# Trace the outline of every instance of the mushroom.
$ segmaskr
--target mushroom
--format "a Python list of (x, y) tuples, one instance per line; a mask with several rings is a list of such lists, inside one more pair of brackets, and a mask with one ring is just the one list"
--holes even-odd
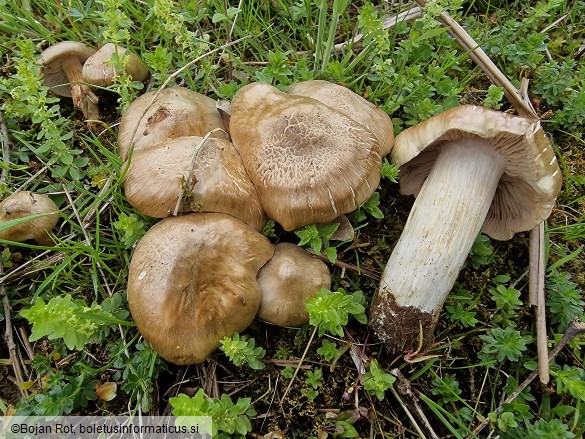
[(215, 106), (214, 100), (198, 93), (182, 87), (175, 87), (156, 92), (148, 92), (133, 101), (124, 114), (121, 120), (118, 136), (118, 147), (120, 156), (123, 160), (127, 160), (132, 145), (134, 145), (134, 152), (144, 148), (151, 147), (172, 139), (185, 136), (204, 136), (210, 131), (219, 129), (210, 136), (218, 138), (229, 140), (229, 136), (225, 133), (226, 128)]
[(394, 132), (392, 120), (383, 110), (352, 91), (346, 87), (326, 81), (320, 80), (310, 80), (294, 84), (289, 86), (287, 91), (292, 94), (311, 97), (340, 112), (364, 126), (374, 134), (380, 144), (382, 157), (390, 153), (394, 142)]
[(432, 342), (433, 331), (446, 296), (451, 289), (480, 230), (497, 240), (508, 240), (517, 232), (529, 230), (549, 216), (561, 185), (561, 174), (552, 148), (538, 120), (531, 120), (475, 106), (462, 106), (448, 110), (397, 135), (392, 160), (400, 169), (400, 187), (403, 194), (418, 194), (403, 231), (384, 270), (380, 286), (370, 311), (370, 324), (392, 351), (414, 350), (420, 343), (426, 347)]
[(273, 255), (273, 248), (268, 239), (242, 222), (228, 215), (212, 213), (203, 213), (163, 219), (149, 230), (139, 242), (130, 262), (128, 286), (128, 303), (133, 318), (140, 332), (153, 349), (168, 361), (177, 364), (191, 364), (203, 362), (219, 345), (219, 340), (245, 330), (254, 319), (260, 303), (260, 291), (256, 278), (258, 271)]
[(278, 222), (288, 231), (309, 224), (330, 222), (342, 214), (350, 212), (369, 199), (379, 183), (381, 160), (380, 146), (374, 135), (366, 128), (343, 114), (312, 98), (287, 94), (267, 84), (253, 83), (241, 88), (233, 98), (230, 128), (231, 139), (241, 155), (245, 167), (258, 193), (261, 204), (268, 216)]
[(261, 299), (257, 317), (261, 319), (279, 326), (301, 326), (309, 322), (309, 316), (306, 307), (306, 300), (315, 296), (316, 292), (323, 288), (329, 289), (331, 285), (331, 276), (327, 265), (322, 261), (310, 255), (306, 250), (290, 243), (279, 243), (275, 248), (274, 255), (266, 265), (260, 269), (257, 280), (261, 291)]
[(27, 217), (32, 215), (45, 214), (44, 216), (32, 220), (9, 228), (0, 232), (0, 239), (18, 242), (22, 242), (28, 240), (35, 240), (39, 245), (53, 246), (54, 244), (48, 233), (56, 226), (58, 219), (58, 209), (55, 204), (48, 196), (31, 192), (23, 191), (14, 193), (3, 200), (0, 204), (0, 224), (13, 220)]
[(259, 231), (264, 227), (266, 220), (255, 189), (246, 172), (240, 157), (232, 144), (226, 140), (209, 138), (204, 142), (202, 137), (191, 136), (177, 138), (147, 149), (142, 149), (134, 153), (131, 165), (126, 173), (124, 186), (126, 198), (131, 205), (144, 214), (155, 217), (165, 217), (174, 213), (179, 202), (178, 212), (216, 212), (230, 214), (240, 219)]
[[(91, 56), (86, 61), (82, 69), (82, 75), (85, 82), (98, 86), (108, 86), (112, 84), (114, 78), (118, 73), (113, 65), (109, 63), (115, 53), (121, 58), (125, 56), (127, 49), (121, 46), (117, 46), (111, 43), (107, 43)], [(135, 81), (142, 82), (148, 77), (148, 70), (136, 54), (130, 53), (125, 61), (125, 69), (129, 76)]]
[(68, 41), (64, 41), (51, 46), (42, 52), (40, 60), (42, 65), (43, 83), (45, 86), (50, 87), (52, 92), (59, 96), (68, 97), (72, 98), (74, 107), (79, 108), (87, 120), (98, 120), (100, 116), (97, 97), (90, 89), (87, 85), (82, 83), (82, 65), (89, 57), (95, 53), (94, 49), (80, 42)]

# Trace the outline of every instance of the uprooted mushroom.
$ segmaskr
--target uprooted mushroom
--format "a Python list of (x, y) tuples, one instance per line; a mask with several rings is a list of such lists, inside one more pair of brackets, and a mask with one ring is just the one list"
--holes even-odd
[(396, 137), (392, 161), (401, 168), (400, 189), (403, 194), (416, 194), (416, 199), (401, 236), (385, 268), (380, 286), (370, 311), (370, 324), (392, 351), (413, 350), (420, 346), (428, 347), (433, 337), (433, 331), (443, 304), (456, 279), (475, 240), (481, 230), (494, 239), (508, 240), (517, 232), (530, 230), (549, 216), (561, 186), (561, 174), (551, 145), (538, 120), (527, 119), (474, 106), (461, 106), (444, 112), (401, 133)]

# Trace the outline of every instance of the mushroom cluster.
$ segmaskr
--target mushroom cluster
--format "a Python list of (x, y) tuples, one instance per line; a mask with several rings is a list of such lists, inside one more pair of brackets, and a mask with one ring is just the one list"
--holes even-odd
[(130, 310), (141, 333), (157, 352), (167, 360), (179, 364), (200, 363), (218, 346), (220, 340), (246, 328), (255, 317), (280, 326), (301, 326), (309, 321), (304, 302), (322, 288), (330, 288), (331, 278), (327, 265), (294, 244), (282, 243), (274, 246), (260, 233), (268, 216), (289, 230), (309, 224), (330, 222), (355, 209), (369, 198), (379, 184), (382, 157), (389, 152), (393, 143), (392, 121), (384, 112), (344, 87), (322, 81), (309, 81), (291, 87), (288, 94), (266, 84), (255, 83), (243, 87), (232, 100), (229, 120), (219, 113), (213, 100), (187, 89), (178, 87), (147, 93), (132, 103), (122, 118), (118, 139), (119, 152), (127, 167), (124, 184), (127, 201), (143, 214), (164, 219), (148, 231), (138, 244), (131, 261), (128, 294)]
[[(59, 96), (72, 98), (74, 107), (81, 110), (86, 120), (92, 121), (99, 120), (100, 116), (98, 103), (99, 99), (89, 86), (108, 86), (112, 84), (114, 78), (118, 73), (110, 63), (114, 55), (120, 57), (124, 56), (125, 48), (109, 43), (97, 50), (82, 43), (73, 41), (63, 41), (48, 47), (41, 55), (40, 62), (42, 66), (43, 84), (51, 89), (53, 93)], [(132, 79), (138, 81), (144, 81), (148, 75), (148, 70), (137, 56), (131, 52), (125, 63), (126, 70)]]
[(397, 352), (428, 347), (432, 341), (434, 328), (443, 304), (456, 279), (480, 230), (496, 240), (508, 240), (517, 232), (530, 230), (549, 216), (561, 187), (561, 173), (552, 147), (538, 120), (528, 119), (475, 106), (462, 106), (448, 110), (404, 131), (397, 136), (392, 159), (400, 168), (400, 189), (403, 194), (416, 194), (416, 199), (402, 233), (385, 268), (379, 289), (370, 310), (370, 324), (391, 350)]

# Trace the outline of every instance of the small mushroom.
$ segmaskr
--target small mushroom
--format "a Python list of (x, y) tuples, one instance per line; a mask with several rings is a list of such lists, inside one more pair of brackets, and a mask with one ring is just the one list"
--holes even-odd
[(279, 326), (301, 326), (309, 322), (309, 317), (306, 307), (306, 300), (315, 296), (316, 292), (323, 288), (329, 289), (331, 285), (331, 276), (327, 265), (322, 261), (310, 255), (306, 250), (290, 243), (279, 243), (275, 248), (274, 255), (266, 265), (260, 269), (257, 280), (262, 294), (259, 311), (257, 317), (261, 319)]
[(58, 219), (58, 209), (54, 202), (46, 195), (25, 191), (14, 193), (3, 200), (0, 204), (0, 224), (13, 220), (27, 217), (32, 215), (41, 214), (46, 214), (45, 216), (20, 224), (0, 232), (0, 239), (18, 242), (22, 242), (28, 240), (35, 240), (39, 245), (53, 246), (54, 244), (48, 233), (56, 226)]
[[(82, 71), (82, 75), (85, 82), (98, 86), (108, 86), (112, 84), (114, 78), (118, 73), (113, 65), (108, 63), (116, 52), (121, 59), (128, 50), (121, 46), (110, 43), (107, 43), (85, 61)], [(148, 70), (137, 55), (131, 52), (124, 64), (127, 73), (133, 80), (141, 82), (147, 78), (148, 74)]]
[(154, 146), (175, 138), (187, 136), (205, 136), (208, 132), (218, 129), (211, 137), (229, 140), (229, 136), (225, 133), (226, 128), (217, 110), (213, 99), (182, 87), (174, 87), (157, 92), (148, 92), (133, 101), (124, 114), (121, 120), (118, 136), (118, 147), (120, 156), (123, 160), (127, 160), (132, 145), (134, 145), (134, 151)]
[(380, 286), (370, 311), (370, 324), (392, 351), (415, 350), (421, 341), (426, 348), (431, 342), (435, 325), (446, 297), (453, 285), (481, 229), (492, 238), (502, 240), (510, 239), (514, 233), (531, 229), (549, 216), (562, 183), (560, 171), (553, 150), (538, 120), (532, 120), (474, 106), (462, 106), (448, 110), (404, 131), (397, 136), (391, 160), (400, 167), (400, 189), (403, 194), (418, 194), (403, 231), (385, 268)]
[(273, 255), (273, 247), (267, 238), (242, 222), (228, 215), (212, 213), (203, 213), (163, 219), (149, 230), (139, 242), (131, 260), (128, 284), (128, 303), (133, 318), (140, 332), (149, 344), (165, 359), (176, 364), (191, 364), (203, 362), (218, 346), (221, 339), (246, 329), (256, 316), (260, 301), (260, 289), (256, 280), (258, 271)]
[(319, 80), (310, 80), (293, 84), (288, 87), (287, 91), (292, 94), (311, 97), (340, 112), (364, 126), (374, 134), (380, 144), (382, 157), (390, 153), (394, 142), (394, 130), (392, 120), (383, 110), (347, 88), (327, 81)]
[(368, 129), (341, 113), (312, 98), (287, 94), (267, 84), (252, 83), (239, 90), (233, 100), (230, 124), (230, 133), (258, 194), (261, 203), (268, 216), (278, 222), (288, 231), (309, 224), (330, 222), (340, 215), (353, 211), (361, 204), (367, 201), (378, 185), (380, 178), (381, 155), (379, 142)]
[(82, 65), (89, 57), (95, 53), (94, 49), (82, 43), (71, 41), (64, 41), (51, 46), (42, 52), (40, 60), (42, 65), (43, 83), (45, 86), (50, 87), (52, 92), (57, 95), (72, 98), (74, 107), (79, 108), (87, 120), (98, 120), (100, 117), (98, 103), (98, 98), (83, 81), (82, 74)]
[(150, 216), (162, 218), (173, 214), (179, 202), (178, 212), (215, 212), (233, 215), (259, 231), (264, 227), (266, 220), (255, 189), (246, 172), (240, 157), (232, 144), (226, 140), (209, 138), (203, 143), (203, 138), (195, 136), (177, 138), (150, 148), (138, 150), (133, 156), (131, 165), (126, 173), (124, 186), (126, 198), (130, 204), (142, 213)]

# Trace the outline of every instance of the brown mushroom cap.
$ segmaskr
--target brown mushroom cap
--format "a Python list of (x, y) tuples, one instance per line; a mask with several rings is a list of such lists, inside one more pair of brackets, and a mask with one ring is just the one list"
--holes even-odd
[[(112, 84), (113, 80), (117, 73), (114, 67), (108, 63), (116, 51), (119, 57), (123, 57), (127, 49), (121, 46), (117, 46), (111, 43), (107, 43), (91, 56), (88, 58), (83, 66), (82, 73), (84, 81), (99, 86), (108, 86)], [(148, 75), (148, 70), (136, 54), (130, 53), (126, 62), (126, 71), (131, 78), (136, 81), (144, 81)]]
[[(182, 190), (184, 195), (178, 212), (216, 212), (229, 214), (235, 216), (259, 231), (264, 227), (266, 220), (255, 189), (245, 170), (241, 159), (234, 146), (226, 140), (209, 138), (202, 144), (202, 137), (191, 136), (177, 138), (151, 148), (141, 149), (134, 154), (125, 178), (125, 195), (130, 204), (144, 214), (155, 217), (166, 217), (173, 213)], [(193, 170), (190, 181), (187, 181), (193, 163)]]
[[(121, 120), (118, 137), (118, 145), (120, 157), (125, 161), (134, 142), (134, 151), (154, 146), (175, 138), (187, 136), (204, 136), (209, 132), (215, 129), (227, 130), (216, 108), (214, 100), (198, 93), (182, 87), (161, 90), (154, 103), (153, 99), (157, 92), (148, 92), (136, 99), (128, 108)], [(210, 135), (215, 138), (229, 139), (229, 136), (222, 131), (218, 131)]]
[(167, 360), (176, 364), (190, 364), (203, 362), (218, 346), (222, 338), (244, 330), (254, 320), (260, 301), (260, 290), (256, 280), (258, 270), (272, 257), (273, 248), (268, 239), (242, 222), (228, 215), (206, 213), (188, 215), (164, 219), (151, 228), (139, 242), (131, 260), (128, 285), (128, 301), (130, 310), (138, 329), (154, 350)]
[(340, 112), (364, 126), (371, 131), (373, 135), (377, 138), (381, 148), (381, 155), (385, 156), (390, 153), (394, 142), (394, 130), (392, 120), (383, 110), (347, 88), (327, 81), (319, 80), (310, 80), (294, 84), (288, 87), (288, 92), (292, 94), (311, 97)]
[(549, 216), (562, 183), (562, 176), (552, 147), (538, 120), (532, 120), (475, 106), (460, 106), (443, 112), (404, 131), (397, 137), (391, 160), (400, 167), (400, 189), (403, 194), (417, 194), (430, 170), (443, 143), (463, 138), (477, 138), (486, 141), (503, 156), (506, 166), (500, 181), (483, 227), (483, 232), (495, 239), (502, 240), (510, 239), (516, 232), (529, 230)]
[(268, 216), (281, 224), (285, 230), (292, 230), (306, 224), (330, 222), (340, 215), (354, 210), (371, 196), (379, 183), (381, 161), (380, 146), (371, 132), (353, 120), (316, 100), (305, 96), (288, 95), (267, 84), (254, 83), (241, 88), (233, 99), (230, 126), (230, 133), (259, 196), (262, 205)]
[(316, 292), (323, 288), (329, 289), (331, 285), (331, 276), (327, 265), (322, 261), (310, 255), (306, 250), (290, 243), (281, 243), (275, 246), (274, 255), (266, 265), (260, 269), (257, 280), (262, 294), (257, 317), (261, 319), (279, 326), (301, 326), (309, 322), (309, 317), (306, 307), (306, 300), (315, 296)]
[(63, 63), (75, 58), (82, 64), (92, 55), (96, 52), (94, 49), (80, 42), (68, 41), (64, 41), (53, 45), (44, 50), (41, 55), (40, 62), (43, 66), (42, 70), (43, 78), (43, 85), (50, 87), (52, 92), (57, 95), (72, 98), (71, 85), (62, 85), (70, 82), (63, 68)]
[(0, 204), (0, 224), (4, 222), (21, 218), (37, 214), (46, 213), (47, 215), (10, 228), (4, 231), (0, 232), (0, 239), (20, 242), (32, 239), (41, 245), (48, 245), (52, 246), (54, 244), (48, 233), (56, 226), (59, 217), (58, 213), (58, 209), (54, 202), (46, 195), (31, 192), (21, 191), (13, 194), (4, 199)]

